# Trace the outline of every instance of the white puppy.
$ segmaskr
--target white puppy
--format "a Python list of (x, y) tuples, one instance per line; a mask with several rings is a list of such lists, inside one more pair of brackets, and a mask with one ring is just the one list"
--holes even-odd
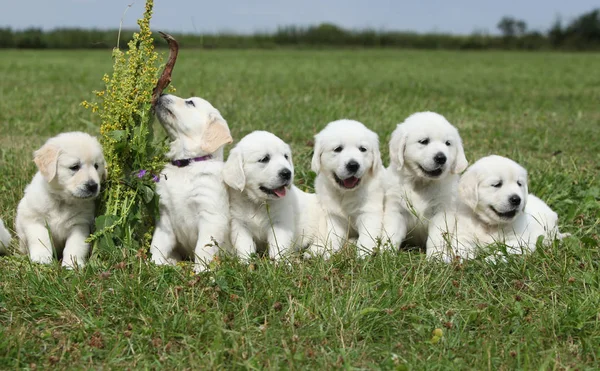
[(170, 150), (166, 156), (172, 161), (165, 166), (157, 188), (160, 212), (150, 249), (153, 262), (159, 265), (174, 264), (184, 258), (194, 258), (196, 271), (204, 270), (227, 239), (229, 219), (229, 206), (226, 188), (222, 178), (223, 158), (223, 146), (233, 141), (227, 124), (217, 109), (205, 100), (196, 97), (184, 99), (171, 95), (162, 95), (157, 102), (155, 110), (159, 121), (168, 133), (171, 140)]
[(456, 257), (469, 260), (477, 255), (478, 249), (497, 242), (505, 244), (509, 253), (518, 254), (533, 252), (536, 247), (536, 242), (540, 236), (544, 237), (543, 244), (549, 244), (555, 237), (560, 239), (566, 236), (558, 231), (558, 216), (542, 200), (528, 193), (526, 170), (514, 161), (500, 156), (493, 155), (480, 159), (467, 170), (460, 179), (459, 188), (459, 199), (455, 207), (450, 209), (445, 213), (438, 214), (430, 226), (430, 234), (427, 246), (427, 256), (431, 258), (440, 258), (447, 262)]
[(308, 207), (317, 201), (314, 195), (305, 194), (293, 185), (294, 170), (290, 146), (273, 134), (265, 131), (255, 131), (243, 138), (230, 153), (224, 167), (223, 176), (229, 187), (231, 214), (231, 240), (240, 258), (246, 261), (258, 249), (267, 248), (271, 259), (277, 260), (286, 255), (304, 229), (301, 224), (313, 214)]
[(8, 248), (12, 239), (10, 232), (7, 230), (1, 218), (0, 220), (0, 254), (6, 254), (8, 250)]
[(315, 136), (315, 146), (311, 169), (316, 173), (315, 188), (318, 200), (326, 215), (328, 234), (328, 248), (320, 244), (322, 251), (312, 251), (321, 254), (335, 253), (351, 237), (358, 235), (357, 245), (360, 256), (370, 254), (380, 241), (382, 229), (384, 191), (381, 178), (383, 168), (380, 153), (378, 135), (359, 122), (345, 119), (329, 123), (322, 131)]
[(26, 187), (24, 196), (18, 206), (15, 224), (17, 233), (20, 239), (20, 252), (29, 254), (32, 261), (42, 263), (50, 263), (55, 255), (63, 255), (62, 265), (69, 268), (84, 266), (91, 247), (85, 241), (89, 235), (95, 212), (94, 199), (99, 195), (101, 179), (106, 177), (106, 171), (102, 148), (96, 139), (82, 132), (71, 132), (61, 134), (48, 140), (41, 148), (34, 153), (34, 161), (39, 170), (35, 175), (31, 183)]
[(384, 234), (389, 237), (392, 248), (398, 248), (406, 238), (411, 245), (425, 247), (429, 220), (439, 211), (450, 205), (455, 197), (459, 176), (458, 174), (465, 170), (468, 164), (465, 156), (461, 138), (456, 128), (449, 123), (443, 116), (433, 112), (420, 112), (409, 116), (403, 123), (399, 124), (393, 133), (389, 144), (390, 154), (390, 164), (386, 171)]

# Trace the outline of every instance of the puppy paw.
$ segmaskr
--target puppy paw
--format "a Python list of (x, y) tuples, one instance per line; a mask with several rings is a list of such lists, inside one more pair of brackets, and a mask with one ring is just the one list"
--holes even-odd
[(205, 272), (209, 270), (209, 268), (205, 263), (201, 262), (197, 263), (194, 263), (193, 268), (194, 273), (199, 274)]
[(67, 270), (72, 270), (77, 269), (75, 268), (82, 269), (85, 265), (85, 261), (81, 260), (77, 260), (75, 261), (71, 260), (67, 261), (68, 260), (63, 259), (61, 266)]
[(30, 257), (30, 260), (35, 263), (44, 264), (51, 264), (53, 261), (53, 257), (49, 255), (36, 254), (32, 254)]

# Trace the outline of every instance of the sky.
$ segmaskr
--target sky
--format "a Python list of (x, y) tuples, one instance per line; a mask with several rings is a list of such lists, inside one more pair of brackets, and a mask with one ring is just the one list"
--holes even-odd
[[(213, 0), (155, 0), (151, 29), (171, 32), (196, 33), (211, 33), (224, 32), (247, 33), (273, 31), (279, 26), (299, 25), (304, 26), (327, 22), (351, 29), (373, 28), (379, 30), (387, 30), (468, 34), (474, 31), (493, 33), (498, 33), (496, 25), (502, 16), (509, 15), (526, 21), (529, 29), (546, 31), (558, 17), (567, 22), (583, 13), (600, 7), (600, 1), (596, 0), (388, 0)], [(124, 28), (137, 28), (136, 21), (143, 12), (145, 0), (0, 0), (0, 27), (19, 29), (30, 27), (40, 27), (46, 30), (61, 27), (70, 27), (111, 29), (118, 28), (122, 18)]]

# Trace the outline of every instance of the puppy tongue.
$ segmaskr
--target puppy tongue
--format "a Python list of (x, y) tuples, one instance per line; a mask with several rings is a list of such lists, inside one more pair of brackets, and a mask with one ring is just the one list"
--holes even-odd
[(286, 189), (283, 185), (282, 187), (277, 188), (272, 191), (277, 195), (277, 196), (281, 198), (285, 197), (286, 193)]
[(344, 180), (343, 181), (344, 187), (349, 188), (354, 188), (357, 184), (359, 180), (359, 178), (355, 177), (351, 177)]

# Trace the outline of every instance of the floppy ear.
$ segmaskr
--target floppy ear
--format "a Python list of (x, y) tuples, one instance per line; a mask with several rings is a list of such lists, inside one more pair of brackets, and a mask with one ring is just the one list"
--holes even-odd
[(240, 191), (244, 190), (246, 181), (244, 172), (243, 167), (243, 162), (241, 153), (239, 149), (235, 148), (230, 152), (227, 160), (224, 165), (223, 171), (222, 172), (225, 183), (232, 188)]
[(403, 128), (402, 124), (399, 124), (392, 134), (391, 139), (389, 143), (389, 148), (390, 162), (396, 166), (397, 170), (399, 170), (403, 167), (404, 161), (404, 154), (406, 146), (407, 137), (407, 133)]
[(34, 152), (34, 161), (37, 167), (48, 183), (52, 181), (56, 175), (58, 164), (59, 148), (50, 144), (46, 144)]
[(106, 181), (108, 176), (107, 164), (105, 162), (104, 166), (104, 170), (102, 176), (102, 181)]
[(377, 176), (383, 167), (380, 150), (379, 149), (379, 142), (377, 139), (376, 146), (372, 148), (373, 158), (373, 164), (370, 170), (372, 175), (375, 177)]
[(311, 164), (311, 169), (317, 174), (319, 174), (320, 169), (321, 165), (321, 158), (323, 151), (323, 149), (320, 138), (318, 136), (315, 136), (315, 140), (314, 151)]
[(232, 138), (226, 121), (218, 115), (211, 113), (209, 116), (209, 122), (201, 137), (201, 150), (206, 153), (213, 153), (219, 149), (223, 145), (232, 143), (233, 139)]
[(475, 210), (478, 204), (478, 189), (479, 181), (476, 172), (472, 170), (468, 171), (462, 175), (459, 181), (458, 190), (458, 195), (461, 200), (473, 210)]
[(288, 160), (291, 166), (293, 172), (294, 172), (293, 155), (292, 150), (291, 152), (291, 148), (290, 146), (286, 144), (289, 152), (290, 154), (289, 158)]
[(451, 170), (453, 174), (459, 174), (463, 172), (467, 167), (468, 166), (468, 162), (465, 155), (464, 150), (464, 149), (461, 138), (457, 141), (456, 148), (456, 156), (455, 161)]
[(526, 208), (529, 193), (528, 192), (528, 178), (526, 174), (524, 187), (523, 204), (523, 210), (525, 210), (525, 206)]

